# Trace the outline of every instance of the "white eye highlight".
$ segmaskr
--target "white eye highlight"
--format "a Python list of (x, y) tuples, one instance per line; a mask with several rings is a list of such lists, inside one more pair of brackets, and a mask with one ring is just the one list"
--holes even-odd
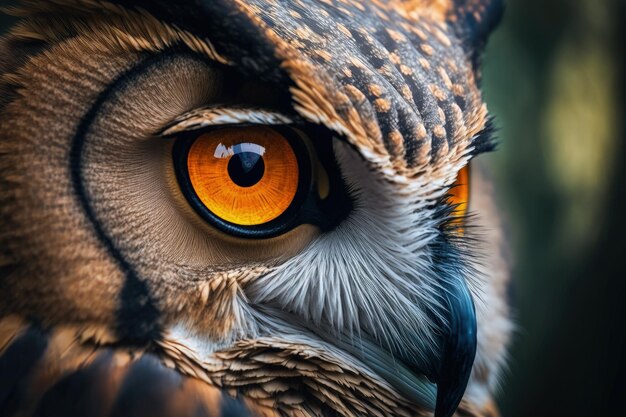
[(217, 146), (214, 153), (214, 158), (227, 158), (232, 156), (236, 154), (246, 153), (250, 153), (262, 156), (264, 155), (266, 149), (262, 146), (254, 143), (248, 143), (246, 142), (227, 147), (222, 143)]

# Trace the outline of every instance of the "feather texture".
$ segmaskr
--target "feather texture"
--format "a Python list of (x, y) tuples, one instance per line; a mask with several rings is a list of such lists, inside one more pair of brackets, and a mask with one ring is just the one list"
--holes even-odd
[[(484, 175), (477, 175), (481, 198), (474, 204), (488, 217), (482, 221), (495, 230), (484, 254), (475, 246), (475, 217), (466, 219), (462, 230), (449, 226), (451, 209), (445, 199), (461, 168), (489, 146), (490, 119), (479, 89), (479, 59), (486, 37), (500, 15), (499, 0), (352, 1), (220, 0), (181, 1), (28, 0), (10, 11), (20, 19), (0, 45), (0, 337), (0, 415), (113, 415), (390, 416), (450, 416), (461, 401), (457, 415), (497, 416), (491, 399), (511, 329), (504, 293), (507, 277), (497, 216)], [(314, 166), (316, 149), (323, 144), (330, 149), (331, 180), (342, 184), (351, 203), (349, 214), (328, 231), (306, 223), (272, 239), (241, 239), (212, 227), (191, 208), (175, 176), (171, 147), (176, 138), (224, 125), (296, 125)]]

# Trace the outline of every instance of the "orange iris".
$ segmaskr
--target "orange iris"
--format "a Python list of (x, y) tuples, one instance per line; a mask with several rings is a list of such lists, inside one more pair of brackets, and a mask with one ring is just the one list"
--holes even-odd
[(261, 225), (277, 218), (290, 206), (298, 188), (299, 176), (298, 163), (295, 153), (287, 139), (276, 130), (262, 126), (247, 126), (249, 127), (224, 128), (206, 133), (198, 137), (191, 146), (187, 158), (187, 167), (191, 184), (200, 201), (215, 215), (228, 222), (243, 226)]
[(467, 214), (469, 197), (469, 184), (470, 178), (469, 165), (466, 165), (460, 170), (454, 183), (449, 192), (449, 201), (451, 205), (456, 206), (453, 213), (453, 217), (459, 218), (464, 216)]

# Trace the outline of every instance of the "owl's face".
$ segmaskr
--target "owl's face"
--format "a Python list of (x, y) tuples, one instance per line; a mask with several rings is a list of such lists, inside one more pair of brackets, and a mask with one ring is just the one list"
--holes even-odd
[[(468, 395), (477, 404), (489, 397), (508, 335), (498, 235), (490, 235), (498, 226), (482, 171), (469, 169), (471, 159), (492, 147), (489, 118), (477, 86), (479, 57), (487, 34), (498, 17), (500, 4), (476, 1), (191, 1), (177, 2), (57, 0), (29, 2), (15, 13), (23, 17), (1, 47), (0, 150), (0, 220), (0, 315), (18, 314), (49, 328), (72, 323), (97, 329), (97, 343), (118, 346), (147, 346), (167, 356), (167, 343), (182, 343), (199, 361), (212, 362), (263, 347), (291, 357), (313, 357), (324, 363), (356, 371), (387, 389), (403, 407), (437, 411), (437, 415), (449, 415), (457, 407), (472, 374)], [(220, 370), (222, 385), (249, 396), (251, 387), (236, 380), (243, 370)], [(481, 214), (491, 230), (475, 234)]]

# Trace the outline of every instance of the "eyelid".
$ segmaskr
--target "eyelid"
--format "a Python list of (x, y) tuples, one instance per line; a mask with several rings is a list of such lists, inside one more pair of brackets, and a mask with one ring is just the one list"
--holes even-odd
[(251, 124), (266, 125), (283, 125), (292, 124), (301, 120), (294, 117), (288, 116), (284, 114), (259, 108), (227, 105), (214, 105), (195, 109), (176, 118), (159, 133), (159, 136), (168, 137), (183, 133), (214, 126), (241, 125)]

